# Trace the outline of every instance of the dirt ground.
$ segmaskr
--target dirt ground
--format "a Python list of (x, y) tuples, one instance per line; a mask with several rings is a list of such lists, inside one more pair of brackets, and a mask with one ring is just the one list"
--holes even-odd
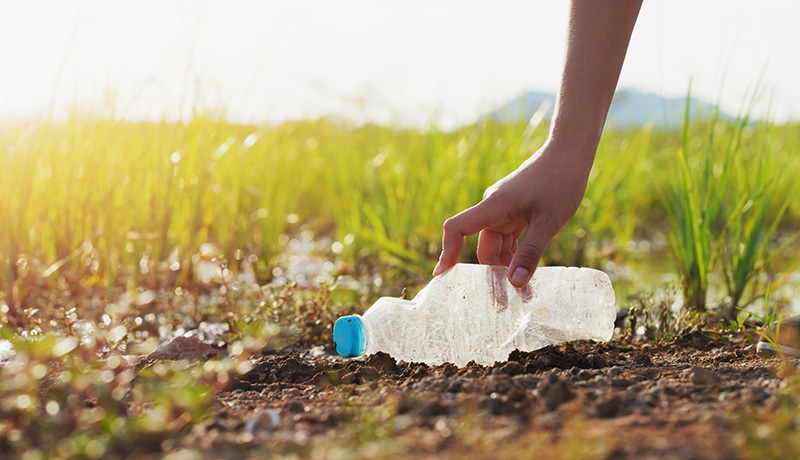
[(182, 443), (227, 458), (259, 457), (265, 455), (323, 458), (394, 457), (464, 458), (596, 458), (608, 459), (691, 458), (717, 459), (740, 458), (742, 440), (734, 426), (750, 411), (775, 407), (782, 382), (779, 359), (757, 357), (751, 336), (724, 337), (700, 335), (667, 345), (633, 344), (621, 339), (606, 343), (581, 342), (550, 347), (534, 352), (513, 352), (507, 361), (489, 367), (471, 364), (460, 368), (450, 364), (432, 367), (423, 364), (398, 362), (384, 353), (346, 361), (321, 348), (265, 352), (254, 369), (218, 396), (213, 419), (198, 427)]

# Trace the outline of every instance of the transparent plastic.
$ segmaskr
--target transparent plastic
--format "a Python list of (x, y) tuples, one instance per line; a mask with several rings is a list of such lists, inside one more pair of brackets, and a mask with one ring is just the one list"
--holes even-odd
[(531, 351), (553, 344), (582, 339), (606, 341), (612, 337), (617, 310), (613, 288), (610, 279), (604, 272), (588, 268), (564, 267), (538, 267), (530, 283), (525, 288), (517, 289), (507, 280), (507, 267), (466, 264), (459, 264), (435, 278), (411, 301), (383, 296), (361, 318), (366, 339), (364, 353), (386, 352), (398, 360), (436, 365), (447, 362), (462, 366), (471, 361), (486, 365), (505, 360), (512, 350)]

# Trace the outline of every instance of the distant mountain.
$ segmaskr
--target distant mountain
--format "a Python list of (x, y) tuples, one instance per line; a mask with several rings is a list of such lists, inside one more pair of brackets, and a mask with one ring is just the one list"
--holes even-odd
[[(686, 97), (666, 98), (653, 94), (621, 89), (615, 93), (606, 122), (607, 127), (623, 129), (638, 127), (650, 122), (658, 128), (675, 129), (682, 127), (686, 101)], [(534, 118), (551, 119), (555, 103), (555, 94), (530, 91), (517, 97), (483, 117), (500, 122), (510, 122)], [(712, 116), (715, 105), (695, 98), (690, 98), (690, 116), (692, 120)], [(719, 113), (722, 118), (734, 118), (727, 114)]]

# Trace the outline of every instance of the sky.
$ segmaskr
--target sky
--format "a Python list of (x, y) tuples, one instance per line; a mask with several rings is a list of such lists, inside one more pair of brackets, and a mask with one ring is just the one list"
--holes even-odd
[[(349, 0), (237, 1), (120, 1), (114, 0), (0, 1), (0, 120), (66, 116), (71, 110), (136, 119), (187, 118), (200, 108), (234, 121), (279, 123), (283, 120), (331, 115), (353, 120), (450, 127), (467, 123), (527, 90), (555, 92), (559, 84), (567, 22), (567, 1), (407, 1), (398, 2)], [(800, 62), (798, 58), (800, 1), (666, 1), (646, 0), (636, 25), (618, 88), (635, 89), (668, 97), (685, 96), (691, 82), (692, 94), (737, 114), (750, 94), (758, 89), (756, 114), (780, 121), (800, 119)]]

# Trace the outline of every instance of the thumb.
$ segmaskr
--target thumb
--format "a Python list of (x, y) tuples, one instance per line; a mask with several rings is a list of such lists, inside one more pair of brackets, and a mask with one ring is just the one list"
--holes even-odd
[(512, 258), (509, 268), (509, 278), (512, 284), (519, 288), (524, 287), (529, 282), (533, 275), (546, 247), (552, 237), (535, 229), (532, 223), (527, 229), (519, 244), (519, 245)]

